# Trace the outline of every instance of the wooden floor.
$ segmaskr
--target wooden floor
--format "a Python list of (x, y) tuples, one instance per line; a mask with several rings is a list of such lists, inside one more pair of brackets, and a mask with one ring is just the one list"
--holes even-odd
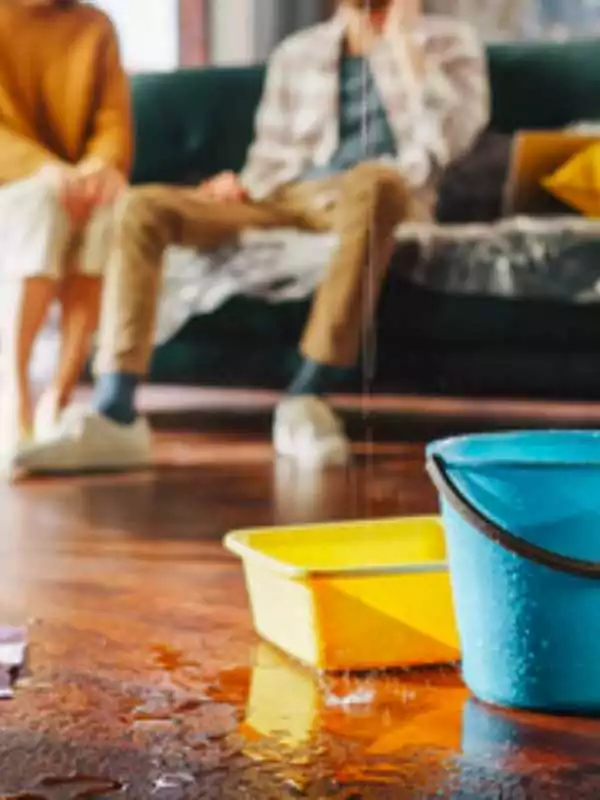
[(435, 497), (423, 470), (423, 442), (433, 436), (475, 429), (529, 425), (598, 425), (600, 407), (385, 398), (369, 403), (340, 399), (358, 443), (356, 464), (350, 469), (318, 474), (273, 459), (268, 442), (272, 395), (152, 389), (144, 398), (157, 430), (156, 470), (141, 475), (31, 481), (0, 489), (0, 622), (28, 625), (31, 644), (29, 673), (14, 698), (0, 706), (0, 798), (201, 798), (395, 798), (600, 798), (600, 722), (509, 715), (474, 703), (453, 671), (317, 681), (260, 643), (253, 634), (240, 567), (219, 544), (226, 531), (241, 527), (435, 511)]

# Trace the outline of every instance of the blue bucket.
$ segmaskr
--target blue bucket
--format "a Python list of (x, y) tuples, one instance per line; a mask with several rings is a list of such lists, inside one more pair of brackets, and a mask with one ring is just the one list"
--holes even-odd
[(554, 431), (467, 436), (431, 444), (427, 453), (428, 470), (440, 494), (457, 621), (461, 642), (465, 683), (480, 700), (496, 705), (547, 712), (592, 714), (600, 712), (600, 432)]

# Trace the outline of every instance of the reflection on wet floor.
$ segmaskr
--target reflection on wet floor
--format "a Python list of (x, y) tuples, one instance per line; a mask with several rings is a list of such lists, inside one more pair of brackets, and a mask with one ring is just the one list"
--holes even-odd
[[(77, 774), (38, 776), (20, 792), (0, 796), (0, 800), (75, 800), (146, 796), (167, 800), (183, 798), (255, 798), (261, 800), (292, 798), (333, 798), (337, 800), (435, 798), (485, 800), (495, 798), (600, 798), (600, 721), (518, 715), (484, 706), (471, 699), (452, 667), (383, 674), (326, 676), (313, 674), (266, 645), (257, 646), (251, 667), (234, 668), (212, 674), (183, 652), (163, 645), (152, 648), (148, 656), (163, 673), (166, 681), (122, 703), (121, 721), (127, 732), (123, 746), (152, 754), (145, 777), (145, 791), (128, 786), (123, 773), (106, 778)], [(35, 682), (19, 691), (25, 695), (35, 689)], [(115, 763), (108, 758), (106, 773)]]
[[(488, 707), (471, 700), (452, 667), (383, 675), (316, 677), (264, 645), (260, 647), (251, 673), (244, 720), (239, 731), (244, 739), (243, 754), (256, 763), (255, 776), (266, 766), (296, 796), (337, 798), (416, 797), (430, 798), (567, 797), (576, 787), (578, 797), (600, 797), (600, 768), (597, 777), (580, 769), (582, 758), (589, 765), (600, 763), (600, 722), (552, 719), (513, 714)], [(232, 702), (240, 699), (237, 691)]]

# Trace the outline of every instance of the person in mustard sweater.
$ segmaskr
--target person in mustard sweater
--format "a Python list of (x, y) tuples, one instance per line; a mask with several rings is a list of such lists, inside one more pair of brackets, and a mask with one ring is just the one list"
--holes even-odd
[[(2, 362), (0, 425), (0, 452), (5, 469), (28, 438), (44, 436), (68, 402), (83, 366), (98, 318), (103, 270), (111, 240), (113, 209), (126, 184), (132, 160), (133, 138), (128, 81), (120, 62), (117, 38), (112, 23), (100, 10), (76, 0), (0, 0), (0, 274), (1, 286), (0, 343)], [(29, 381), (29, 368), (34, 343), (55, 299), (61, 304), (61, 350), (55, 378), (34, 412)]]

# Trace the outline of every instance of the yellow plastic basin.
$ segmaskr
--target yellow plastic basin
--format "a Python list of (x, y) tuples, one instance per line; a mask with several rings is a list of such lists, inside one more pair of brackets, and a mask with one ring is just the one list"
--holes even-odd
[(459, 648), (452, 604), (442, 525), (438, 517), (416, 517), (230, 533), (225, 540), (226, 547), (242, 559), (255, 627), (260, 636), (305, 664), (327, 671), (361, 670), (447, 663), (458, 660)]

